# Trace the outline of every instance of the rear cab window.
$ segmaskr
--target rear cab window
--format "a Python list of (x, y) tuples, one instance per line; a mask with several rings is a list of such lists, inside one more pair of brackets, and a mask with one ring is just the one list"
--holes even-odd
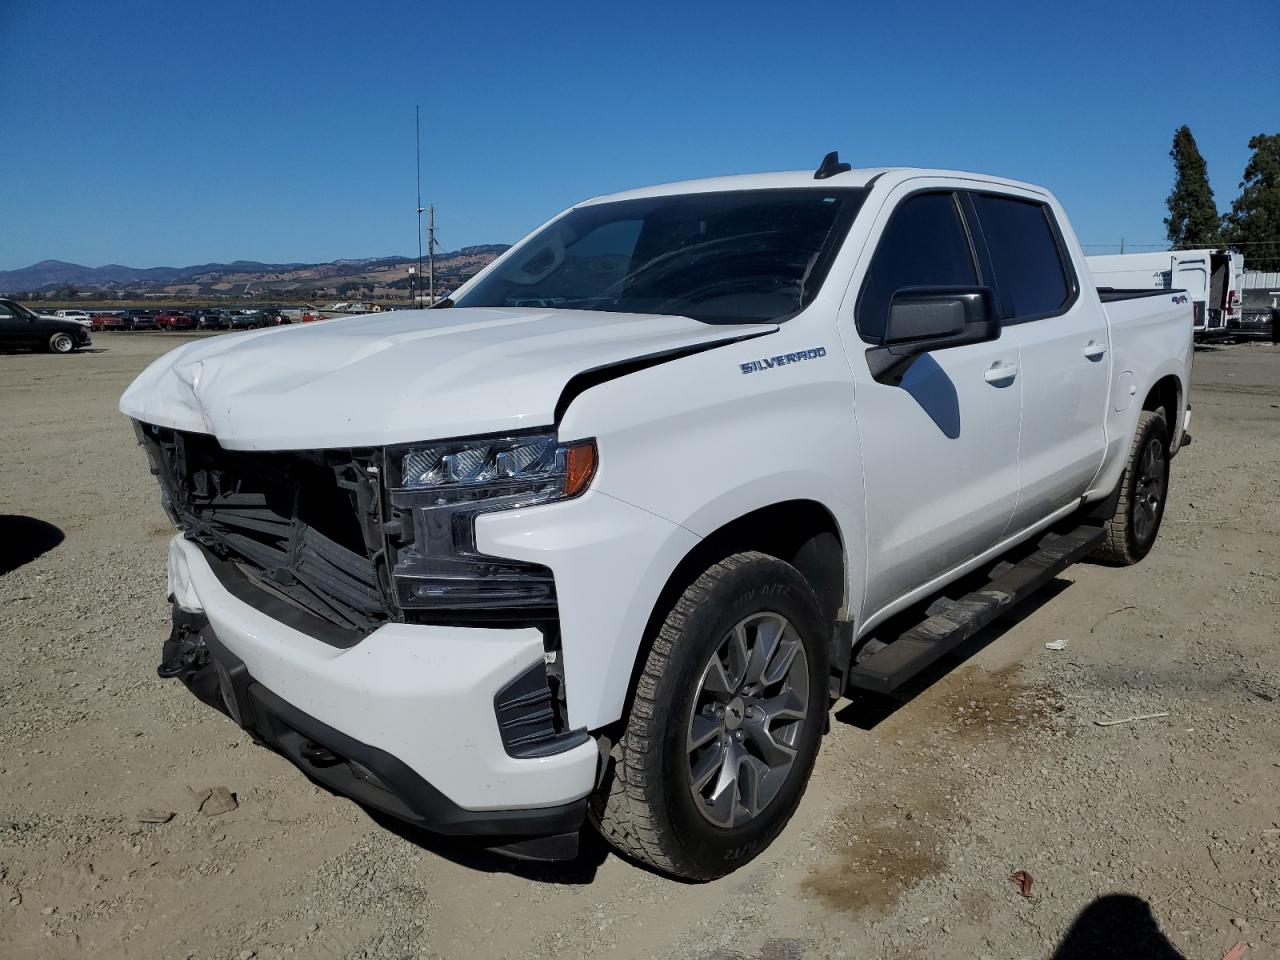
[(1077, 288), (1074, 274), (1051, 209), (1042, 202), (1002, 194), (971, 193), (969, 197), (977, 213), (980, 236), (990, 260), (1001, 320), (1007, 324), (1050, 317), (1064, 312), (1075, 299)]

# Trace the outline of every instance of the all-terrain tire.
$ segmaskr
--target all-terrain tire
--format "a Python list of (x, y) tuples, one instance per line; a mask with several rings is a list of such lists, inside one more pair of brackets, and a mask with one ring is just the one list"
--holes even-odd
[[(686, 589), (668, 613), (645, 659), (625, 721), (625, 730), (614, 749), (602, 783), (591, 801), (590, 818), (604, 838), (621, 852), (674, 876), (703, 881), (723, 876), (755, 857), (779, 834), (798, 806), (813, 768), (828, 709), (828, 643), (820, 606), (811, 586), (794, 567), (765, 553), (747, 552), (732, 555), (707, 569)], [(795, 754), (776, 794), (747, 822), (729, 826), (717, 826), (695, 806), (686, 735), (708, 665), (732, 630), (760, 613), (781, 615), (794, 629), (803, 649), (806, 667), (798, 673), (807, 678), (806, 715), (794, 735)]]
[[(1118, 566), (1132, 565), (1142, 560), (1150, 551), (1157, 537), (1167, 498), (1169, 474), (1169, 430), (1164, 408), (1140, 413), (1134, 439), (1121, 483), (1121, 491), (1114, 515), (1104, 523), (1105, 540), (1092, 554), (1091, 559), (1106, 564)], [(1144, 467), (1150, 468), (1153, 452), (1158, 460), (1159, 486), (1154, 510), (1149, 509), (1152, 485)], [(1136, 512), (1145, 508), (1148, 512), (1145, 518), (1138, 517)]]

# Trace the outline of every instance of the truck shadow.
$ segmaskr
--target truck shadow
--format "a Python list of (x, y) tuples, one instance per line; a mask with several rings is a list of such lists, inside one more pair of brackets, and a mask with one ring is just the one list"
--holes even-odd
[[(891, 694), (879, 694), (866, 691), (852, 691), (851, 702), (834, 714), (835, 720), (867, 731), (872, 730), (982, 650), (999, 639), (1014, 627), (1071, 586), (1074, 582), (1059, 577), (1051, 581), (1022, 603), (988, 626)], [(892, 618), (873, 632), (882, 637), (903, 631), (923, 619), (923, 606), (908, 610)], [(962, 592), (965, 588), (961, 586), (957, 592)]]
[(1122, 894), (1101, 896), (1090, 903), (1079, 913), (1052, 956), (1052, 960), (1185, 960), (1185, 955), (1175, 947), (1161, 931), (1149, 904), (1139, 897)]
[(17, 515), (0, 515), (0, 576), (13, 571), (58, 546), (65, 538), (64, 533), (54, 525), (32, 517)]

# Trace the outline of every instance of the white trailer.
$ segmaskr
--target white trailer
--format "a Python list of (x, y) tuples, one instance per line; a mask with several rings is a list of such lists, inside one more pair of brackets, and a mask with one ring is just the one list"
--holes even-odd
[(1240, 324), (1244, 265), (1242, 255), (1236, 252), (1211, 249), (1091, 256), (1086, 259), (1095, 283), (1100, 288), (1127, 289), (1179, 289), (1187, 291), (1194, 308), (1194, 331), (1198, 340), (1225, 336), (1230, 328), (1238, 328)]

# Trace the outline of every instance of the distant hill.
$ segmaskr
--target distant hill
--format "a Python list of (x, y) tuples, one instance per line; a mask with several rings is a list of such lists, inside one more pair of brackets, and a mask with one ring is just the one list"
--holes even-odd
[[(82, 293), (128, 291), (178, 295), (257, 294), (295, 294), (353, 284), (370, 292), (407, 288), (410, 265), (417, 264), (414, 257), (392, 256), (374, 258), (346, 259), (323, 263), (266, 263), (239, 260), (229, 263), (210, 263), (181, 267), (134, 268), (117, 264), (92, 267), (51, 259), (20, 269), (0, 272), (0, 293), (13, 294), (74, 288)], [(435, 256), (437, 285), (446, 288), (458, 285), (509, 248), (504, 244), (473, 245)]]

